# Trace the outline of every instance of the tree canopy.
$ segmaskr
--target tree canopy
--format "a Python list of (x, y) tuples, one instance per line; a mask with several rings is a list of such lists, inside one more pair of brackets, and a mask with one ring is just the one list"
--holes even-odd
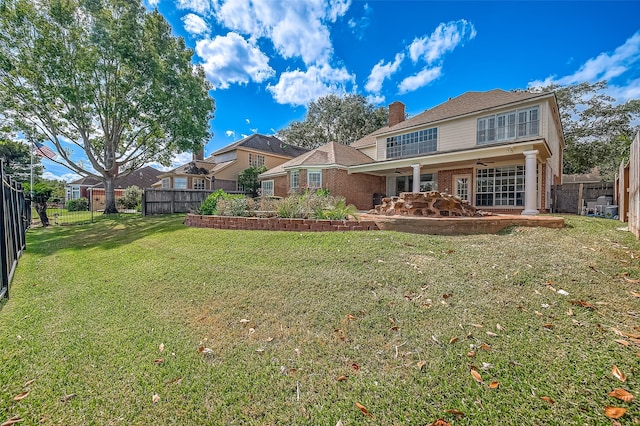
[(376, 106), (371, 103), (362, 95), (350, 94), (342, 97), (331, 94), (310, 103), (305, 119), (301, 121), (293, 121), (285, 128), (278, 132), (278, 137), (294, 145), (312, 149), (330, 142), (335, 142), (347, 145), (376, 130), (386, 125), (388, 118), (388, 112), (386, 108)]
[(558, 103), (566, 144), (564, 155), (564, 173), (569, 174), (587, 173), (596, 167), (604, 178), (612, 180), (622, 160), (628, 158), (630, 145), (638, 128), (637, 123), (640, 118), (640, 100), (635, 99), (619, 104), (614, 98), (606, 94), (607, 81), (595, 83), (586, 82), (567, 86), (550, 85), (541, 89), (545, 91), (555, 91)]
[(39, 178), (42, 174), (42, 168), (40, 158), (31, 154), (31, 148), (28, 144), (13, 140), (0, 137), (0, 159), (3, 163), (3, 171), (17, 181), (23, 183), (30, 182), (33, 160), (33, 173), (35, 178)]
[[(185, 47), (184, 40), (171, 35), (171, 27), (158, 11), (147, 12), (138, 0), (0, 0), (0, 105), (12, 127), (34, 140), (49, 142), (57, 151), (56, 161), (83, 176), (95, 176), (103, 179), (106, 191), (105, 214), (116, 211), (113, 183), (116, 178), (131, 172), (146, 163), (156, 161), (168, 165), (173, 154), (184, 151), (196, 151), (210, 139), (209, 124), (215, 108), (202, 67), (193, 65), (191, 60), (193, 52)], [(76, 161), (73, 152), (74, 146), (84, 151), (87, 161)]]

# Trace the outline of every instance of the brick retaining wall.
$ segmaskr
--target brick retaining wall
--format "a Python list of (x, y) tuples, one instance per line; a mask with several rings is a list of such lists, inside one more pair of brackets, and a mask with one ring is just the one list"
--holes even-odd
[(327, 220), (297, 219), (279, 218), (275, 217), (269, 218), (247, 217), (214, 216), (190, 214), (187, 214), (185, 224), (192, 227), (221, 229), (250, 230), (291, 231), (309, 231), (313, 232), (324, 231), (356, 231), (377, 230), (379, 229), (375, 222), (370, 220), (357, 221), (341, 220)]

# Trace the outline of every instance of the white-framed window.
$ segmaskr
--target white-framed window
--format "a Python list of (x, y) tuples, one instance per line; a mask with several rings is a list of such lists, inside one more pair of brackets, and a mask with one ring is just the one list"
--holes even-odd
[(266, 156), (253, 153), (249, 153), (249, 166), (257, 168), (265, 165), (265, 157)]
[(310, 189), (318, 189), (322, 188), (322, 171), (320, 170), (308, 170), (307, 173), (307, 184)]
[(205, 188), (205, 179), (203, 178), (193, 178), (193, 185), (192, 185), (194, 190), (204, 190)]
[(261, 182), (261, 192), (262, 196), (274, 196), (274, 181), (272, 180), (266, 180)]
[(174, 189), (187, 189), (187, 178), (185, 177), (178, 177), (174, 178)]
[(525, 180), (524, 173), (525, 169), (523, 165), (479, 169), (476, 170), (476, 206), (498, 207), (501, 206), (524, 206)]
[(290, 172), (290, 186), (291, 192), (296, 192), (299, 188), (299, 172), (300, 171), (296, 170)]
[(535, 136), (539, 136), (539, 106), (535, 106), (526, 109), (516, 110), (494, 115), (479, 118), (477, 122), (477, 144), (484, 144), (507, 140), (511, 140), (522, 137)]
[(408, 157), (437, 151), (437, 128), (430, 128), (387, 138), (386, 146), (387, 158), (397, 158)]
[(78, 186), (72, 186), (71, 189), (71, 199), (79, 199), (80, 197), (80, 187)]
[(162, 185), (162, 189), (171, 189), (170, 178), (166, 177), (168, 178), (163, 178), (161, 181)]

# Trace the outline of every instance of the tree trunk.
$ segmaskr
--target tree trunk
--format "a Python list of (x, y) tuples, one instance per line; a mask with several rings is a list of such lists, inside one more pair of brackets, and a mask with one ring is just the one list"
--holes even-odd
[(45, 227), (49, 226), (49, 221), (46, 210), (47, 207), (46, 200), (43, 202), (39, 200), (34, 200), (35, 202), (35, 209), (40, 219), (42, 226)]
[(114, 183), (115, 179), (113, 178), (104, 179), (105, 193), (105, 205), (104, 214), (113, 214), (118, 212), (116, 204)]

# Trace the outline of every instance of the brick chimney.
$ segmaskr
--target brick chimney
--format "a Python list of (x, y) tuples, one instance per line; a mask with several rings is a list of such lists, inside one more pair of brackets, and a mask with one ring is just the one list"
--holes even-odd
[(204, 159), (204, 146), (202, 146), (198, 151), (194, 151), (192, 154), (192, 161), (203, 161)]
[(405, 105), (401, 102), (397, 101), (390, 104), (388, 108), (389, 109), (388, 122), (388, 126), (391, 127), (405, 120)]

